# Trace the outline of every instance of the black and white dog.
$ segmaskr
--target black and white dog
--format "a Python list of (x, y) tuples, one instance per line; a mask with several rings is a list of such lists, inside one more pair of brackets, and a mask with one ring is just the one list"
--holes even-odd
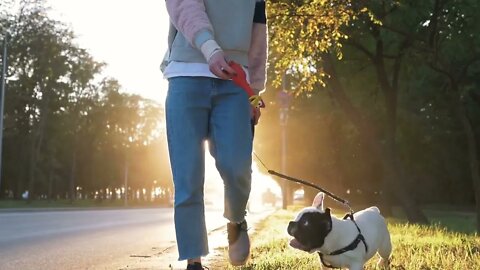
[(371, 207), (347, 216), (343, 219), (339, 219), (331, 215), (329, 207), (324, 210), (323, 205), (324, 193), (318, 193), (315, 198), (311, 207), (304, 208), (297, 216), (295, 220), (290, 222), (287, 230), (289, 235), (295, 237), (290, 241), (290, 245), (294, 248), (311, 253), (315, 252), (319, 253), (321, 262), (326, 269), (333, 268), (347, 268), (351, 270), (362, 270), (366, 262), (378, 252), (381, 257), (377, 264), (382, 267), (388, 267), (389, 259), (392, 249), (390, 237), (385, 220), (381, 215), (378, 207)]

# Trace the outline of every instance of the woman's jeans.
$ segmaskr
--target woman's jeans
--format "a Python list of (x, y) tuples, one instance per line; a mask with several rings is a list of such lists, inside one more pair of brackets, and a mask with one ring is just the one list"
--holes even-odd
[(233, 222), (240, 222), (244, 220), (246, 207), (251, 187), (252, 140), (251, 119), (251, 106), (244, 90), (230, 81), (204, 77), (177, 77), (169, 79), (169, 86), (166, 102), (166, 115), (167, 133), (169, 152), (175, 190), (174, 216), (179, 256), (179, 260), (197, 258), (208, 254), (208, 246), (204, 210), (204, 189), (205, 155), (204, 142), (208, 139), (210, 153), (214, 157), (216, 166), (223, 180), (225, 193), (224, 204), (224, 217)]

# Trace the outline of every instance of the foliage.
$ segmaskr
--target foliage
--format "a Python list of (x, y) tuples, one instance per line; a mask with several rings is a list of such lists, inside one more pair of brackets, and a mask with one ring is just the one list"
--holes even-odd
[(342, 29), (361, 14), (369, 14), (368, 10), (363, 8), (359, 9), (355, 1), (347, 0), (338, 1), (330, 0), (286, 1), (269, 1), (269, 16), (270, 60), (273, 65), (274, 75), (273, 80), (274, 86), (281, 86), (284, 74), (287, 73), (296, 78), (295, 93), (299, 94), (305, 91), (313, 91), (318, 83), (325, 85), (324, 80), (326, 74), (322, 68), (322, 60), (321, 55), (332, 50), (340, 59), (342, 55), (342, 45), (340, 41), (349, 38)]
[[(478, 75), (480, 63), (478, 56), (479, 26), (477, 13), (480, 9), (478, 1), (435, 0), (427, 1), (358, 1), (353, 4), (343, 1), (332, 3), (328, 1), (272, 1), (269, 6), (268, 20), (271, 26), (269, 79), (275, 80), (271, 89), (282, 88), (298, 96), (288, 106), (287, 140), (288, 158), (287, 171), (301, 177), (311, 179), (325, 187), (331, 188), (348, 198), (358, 195), (358, 199), (378, 203), (377, 194), (387, 194), (385, 179), (396, 178), (395, 182), (410, 191), (393, 199), (408, 197), (413, 201), (424, 203), (440, 202), (471, 206), (475, 201), (475, 190), (474, 171), (469, 165), (476, 162), (469, 156), (479, 152)], [(278, 135), (283, 128), (278, 124), (279, 102), (274, 94), (266, 92), (275, 110), (265, 111), (263, 118), (274, 123), (259, 129), (257, 137), (268, 138), (268, 142), (257, 142), (257, 148), (271, 157), (277, 169), (280, 163), (278, 156), (282, 143)], [(467, 138), (468, 130), (458, 104), (463, 103), (477, 142), (477, 148)], [(354, 191), (359, 194), (344, 194), (346, 190)], [(372, 145), (380, 146), (381, 151), (376, 151)], [(326, 72), (326, 66), (335, 73)], [(395, 174), (387, 175), (393, 169)], [(339, 14), (349, 14), (348, 18)]]

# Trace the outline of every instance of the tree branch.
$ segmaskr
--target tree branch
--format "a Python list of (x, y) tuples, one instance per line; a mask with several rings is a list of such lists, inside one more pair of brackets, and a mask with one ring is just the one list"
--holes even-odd
[(344, 43), (345, 45), (349, 45), (359, 50), (365, 54), (372, 62), (373, 60), (374, 62), (375, 58), (372, 52), (369, 51), (366, 47), (359, 43), (353, 40), (349, 39), (347, 39)]
[(399, 50), (398, 57), (395, 59), (393, 68), (393, 72), (392, 85), (393, 89), (398, 89), (398, 84), (400, 75), (401, 65), (402, 60), (406, 50), (410, 45), (412, 41), (408, 38), (406, 38), (402, 43), (399, 48)]
[(480, 106), (480, 91), (469, 91), (469, 94), (472, 99)]
[(480, 55), (478, 54), (471, 59), (465, 65), (462, 69), (458, 77), (458, 81), (462, 81), (466, 75), (468, 70), (470, 66), (478, 61), (480, 61)]
[(448, 71), (441, 68), (437, 66), (432, 62), (428, 61), (427, 63), (430, 68), (435, 71), (446, 76), (452, 83), (455, 83), (455, 79), (453, 75)]
[(429, 36), (428, 43), (429, 47), (432, 48), (434, 47), (435, 38), (437, 33), (438, 19), (441, 9), (443, 9), (443, 4), (441, 0), (435, 0), (432, 14), (430, 18), (430, 23), (428, 28), (429, 32)]

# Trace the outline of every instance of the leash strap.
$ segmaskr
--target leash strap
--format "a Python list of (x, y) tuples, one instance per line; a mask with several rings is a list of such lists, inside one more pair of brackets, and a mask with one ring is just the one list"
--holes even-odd
[(262, 165), (267, 171), (269, 174), (277, 176), (283, 179), (304, 185), (318, 190), (326, 194), (333, 199), (338, 202), (345, 206), (348, 209), (352, 215), (352, 218), (354, 212), (349, 203), (347, 200), (343, 199), (336, 195), (310, 182), (289, 176), (275, 171), (268, 168), (265, 164), (258, 156), (254, 151), (253, 153), (255, 157)]
[(279, 173), (273, 170), (268, 170), (268, 173), (279, 177), (287, 180), (305, 185), (316, 189), (323, 192), (329, 196), (333, 199), (343, 204), (348, 204), (348, 201), (343, 199), (328, 191), (314, 184), (304, 180), (299, 179), (289, 176)]

